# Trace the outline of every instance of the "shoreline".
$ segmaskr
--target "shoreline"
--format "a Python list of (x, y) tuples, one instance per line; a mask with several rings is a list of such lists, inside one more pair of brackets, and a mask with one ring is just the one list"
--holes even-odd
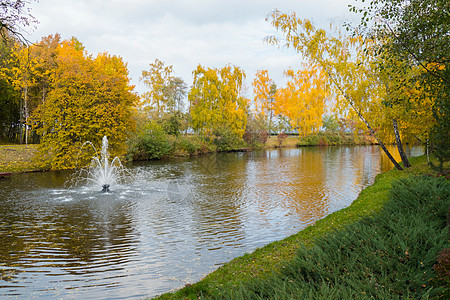
[(426, 164), (426, 155), (417, 157), (411, 158), (412, 167), (404, 171), (392, 170), (377, 175), (374, 184), (363, 189), (350, 206), (330, 214), (295, 234), (257, 249), (253, 252), (236, 258), (225, 264), (207, 275), (199, 281), (176, 290), (156, 296), (152, 299), (197, 299), (200, 295), (214, 297), (219, 290), (236, 288), (241, 285), (249, 282), (253, 279), (262, 279), (282, 269), (285, 264), (290, 262), (300, 247), (312, 247), (317, 239), (325, 236), (334, 231), (339, 230), (379, 211), (388, 200), (388, 195), (391, 189), (391, 183), (398, 179), (425, 174), (432, 172)]
[[(33, 160), (35, 154), (37, 153), (39, 144), (30, 144), (26, 145), (12, 144), (7, 144), (3, 145), (0, 145), (0, 172), (7, 173), (11, 173), (13, 175), (24, 173), (42, 172), (51, 171), (51, 169), (37, 166)], [(349, 146), (376, 145), (371, 143), (354, 143), (332, 144), (323, 144), (319, 143), (313, 144), (302, 144), (301, 139), (297, 136), (289, 136), (279, 145), (276, 136), (271, 136), (261, 148), (257, 148), (249, 146), (229, 150), (223, 152), (250, 152), (254, 151), (292, 148), (315, 147)], [(222, 151), (212, 151), (214, 152), (209, 152), (193, 154), (176, 152), (156, 160), (160, 160), (176, 158), (195, 157), (216, 153), (220, 153)]]

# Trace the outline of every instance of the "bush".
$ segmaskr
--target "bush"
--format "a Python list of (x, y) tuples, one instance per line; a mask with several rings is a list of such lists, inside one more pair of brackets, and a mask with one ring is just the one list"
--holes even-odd
[(245, 146), (244, 140), (234, 132), (228, 127), (223, 126), (213, 131), (214, 136), (213, 141), (214, 145), (216, 145), (218, 151), (226, 151), (235, 150), (241, 148)]
[(168, 114), (159, 120), (159, 123), (166, 134), (177, 136), (179, 136), (183, 127), (183, 125), (184, 117), (182, 113), (178, 112), (173, 112), (175, 113)]
[(266, 143), (269, 136), (267, 130), (267, 126), (263, 119), (257, 119), (249, 117), (246, 125), (246, 129), (243, 138), (245, 142), (249, 145), (254, 148), (262, 148)]
[(337, 117), (333, 115), (332, 116), (324, 115), (322, 119), (323, 128), (324, 128), (326, 132), (337, 132), (340, 126), (340, 125), (339, 121)]
[(149, 123), (143, 128), (142, 132), (135, 137), (129, 140), (129, 144), (127, 158), (129, 160), (144, 160), (159, 159), (171, 153), (173, 149), (173, 143), (170, 142), (169, 137), (165, 133), (161, 126), (156, 123)]
[(286, 139), (288, 137), (286, 133), (284, 131), (282, 132), (277, 135), (277, 139), (278, 147), (281, 147), (282, 144)]
[(299, 142), (297, 144), (298, 147), (303, 146), (313, 146), (317, 145), (324, 146), (347, 145), (362, 144), (366, 144), (365, 138), (364, 136), (362, 140), (359, 136), (356, 140), (354, 134), (343, 134), (336, 132), (321, 132), (313, 134), (307, 136), (301, 137)]
[(216, 151), (214, 150), (216, 149), (199, 136), (195, 135), (191, 136), (184, 136), (180, 137), (177, 144), (177, 148), (180, 150), (185, 152), (190, 155), (194, 155), (203, 154)]

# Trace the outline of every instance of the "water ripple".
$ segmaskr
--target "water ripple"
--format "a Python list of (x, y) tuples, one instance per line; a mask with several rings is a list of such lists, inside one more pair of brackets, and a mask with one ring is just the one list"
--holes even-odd
[(384, 168), (380, 153), (375, 147), (332, 147), (276, 150), (237, 154), (229, 153), (168, 161), (146, 162), (129, 169), (135, 174), (127, 184), (111, 186), (111, 193), (100, 193), (96, 186), (63, 187), (64, 181), (71, 176), (70, 172), (49, 172), (17, 175), (1, 182), (0, 201), (0, 296), (24, 298), (69, 298), (122, 299), (150, 297), (198, 280), (227, 261), (271, 242), (290, 235), (332, 212), (347, 206), (355, 199), (362, 188), (372, 183), (375, 176)]

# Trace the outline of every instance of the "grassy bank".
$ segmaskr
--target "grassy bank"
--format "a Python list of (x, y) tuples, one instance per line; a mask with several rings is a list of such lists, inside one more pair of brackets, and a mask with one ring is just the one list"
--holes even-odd
[[(445, 207), (424, 202), (413, 203), (413, 208), (397, 214), (398, 206), (407, 195), (414, 195), (418, 191), (397, 195), (391, 193), (393, 181), (432, 171), (426, 165), (426, 157), (412, 159), (413, 167), (403, 172), (395, 170), (378, 175), (375, 184), (363, 190), (351, 206), (328, 216), (302, 231), (283, 240), (272, 243), (251, 253), (235, 259), (216, 270), (199, 282), (172, 293), (161, 295), (159, 299), (234, 298), (256, 299), (279, 298), (295, 298), (307, 286), (313, 286), (302, 295), (306, 298), (336, 298), (358, 296), (376, 297), (391, 296), (387, 298), (409, 296), (414, 297), (434, 292), (441, 293), (442, 282), (436, 279), (436, 275), (432, 269), (437, 257), (437, 251), (448, 245), (447, 238), (442, 236), (446, 225), (445, 221), (449, 199), (448, 192), (448, 181), (444, 180), (447, 184), (446, 194), (440, 196)], [(427, 225), (429, 215), (433, 219), (441, 220), (436, 228), (426, 228), (420, 227), (418, 232), (414, 231), (415, 226), (422, 223)], [(411, 185), (424, 188), (420, 192), (431, 191), (429, 198), (435, 198), (434, 190), (419, 182)], [(373, 266), (385, 262), (380, 269), (365, 268), (364, 264), (374, 258)], [(399, 271), (406, 261), (409, 273)], [(412, 213), (420, 213), (426, 219), (420, 219)], [(386, 208), (385, 203), (393, 203), (392, 208)], [(407, 277), (404, 281), (395, 283), (397, 279)], [(403, 183), (395, 183), (397, 191)], [(426, 260), (422, 258), (424, 252), (427, 253)], [(391, 242), (383, 242), (388, 236)], [(374, 237), (377, 241), (368, 245)], [(388, 219), (395, 221), (387, 225)], [(437, 243), (435, 237), (444, 242)], [(406, 222), (396, 224), (400, 219)], [(380, 228), (373, 227), (380, 222)], [(422, 247), (423, 252), (415, 251)], [(398, 273), (404, 274), (397, 278)], [(339, 285), (339, 292), (335, 287)]]
[(374, 140), (370, 137), (365, 135), (357, 136), (350, 134), (335, 132), (321, 132), (303, 137), (282, 135), (267, 137), (263, 139), (244, 139), (233, 134), (228, 131), (221, 132), (220, 135), (202, 135), (196, 134), (175, 136), (167, 134), (160, 128), (153, 126), (151, 129), (143, 132), (130, 139), (127, 157), (130, 160), (143, 160), (158, 159), (166, 157), (195, 156), (208, 153), (234, 151), (243, 151), (264, 149), (285, 148), (291, 148), (305, 146), (321, 146), (352, 145), (364, 145), (373, 144)]
[(351, 145), (368, 145), (375, 144), (376, 140), (372, 136), (363, 134), (355, 135), (352, 133), (330, 132), (320, 132), (299, 138), (298, 142), (296, 146), (300, 147), (303, 146), (328, 146)]
[(33, 162), (33, 158), (37, 150), (37, 145), (0, 145), (0, 172), (8, 172), (17, 173), (38, 170), (38, 169)]
[[(281, 147), (288, 148), (295, 148), (300, 141), (300, 138), (297, 136), (288, 136), (284, 139), (282, 143), (281, 142)], [(280, 147), (280, 144), (278, 139), (277, 136), (270, 136), (267, 140), (265, 146), (264, 144), (264, 148), (269, 149), (277, 148)]]

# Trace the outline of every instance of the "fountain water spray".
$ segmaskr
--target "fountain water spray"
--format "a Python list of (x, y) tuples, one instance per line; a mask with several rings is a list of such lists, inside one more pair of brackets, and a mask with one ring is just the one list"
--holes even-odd
[(91, 145), (95, 152), (95, 154), (92, 158), (89, 167), (81, 169), (75, 174), (71, 181), (77, 185), (81, 183), (94, 185), (102, 188), (101, 192), (109, 193), (112, 185), (120, 184), (127, 172), (121, 163), (119, 157), (114, 157), (110, 162), (110, 155), (108, 151), (108, 140), (105, 135), (102, 140), (102, 148), (99, 156), (96, 148), (90, 141), (86, 142), (82, 145), (82, 149), (87, 144)]

